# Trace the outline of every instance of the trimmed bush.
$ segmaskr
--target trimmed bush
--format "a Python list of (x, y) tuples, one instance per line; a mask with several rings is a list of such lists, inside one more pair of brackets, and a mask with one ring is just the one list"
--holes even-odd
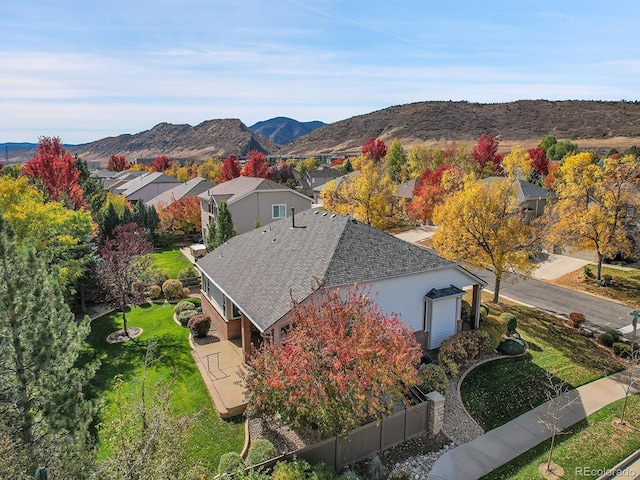
[(445, 396), (449, 386), (448, 378), (444, 369), (442, 366), (434, 364), (428, 364), (420, 367), (419, 372), (420, 378), (422, 382), (419, 388), (425, 393), (436, 391)]
[(615, 342), (615, 340), (613, 336), (610, 332), (604, 332), (598, 336), (598, 342), (603, 345), (607, 347), (612, 347)]
[(196, 306), (191, 302), (184, 300), (182, 301), (178, 302), (174, 308), (174, 312), (177, 316), (178, 315), (184, 311), (189, 310), (196, 310)]
[(618, 356), (625, 358), (629, 356), (632, 352), (633, 347), (631, 344), (623, 342), (615, 342), (612, 346), (613, 352)]
[(185, 298), (183, 301), (192, 303), (194, 305), (197, 307), (201, 307), (201, 302), (202, 304), (201, 298), (197, 297), (188, 297), (189, 298)]
[(452, 376), (456, 376), (460, 370), (464, 368), (478, 355), (486, 350), (489, 342), (489, 338), (485, 332), (478, 330), (457, 333), (445, 340), (441, 343), (438, 355), (438, 363), (444, 369), (446, 373)]
[(510, 337), (502, 341), (497, 348), (497, 351), (503, 354), (508, 355), (519, 355), (525, 352), (525, 343), (520, 339)]
[(506, 332), (507, 335), (512, 336), (516, 332), (517, 326), (517, 318), (512, 314), (508, 312), (503, 312), (499, 317), (505, 322), (507, 327)]
[(258, 439), (250, 445), (247, 456), (247, 464), (251, 467), (267, 461), (277, 456), (277, 452), (273, 444), (269, 440), (263, 439)]
[(177, 317), (182, 326), (187, 326), (192, 317), (196, 316), (197, 314), (196, 310), (186, 310), (182, 312)]
[(488, 316), (490, 313), (490, 311), (488, 306), (484, 304), (482, 304), (481, 303), (480, 308), (481, 315), (483, 311), (486, 316)]
[(165, 281), (162, 285), (162, 290), (165, 297), (168, 301), (175, 301), (181, 299), (183, 294), (183, 285), (179, 280), (175, 279), (170, 279)]
[(485, 331), (489, 334), (490, 342), (489, 349), (493, 350), (497, 348), (501, 342), (502, 338), (507, 332), (507, 326), (505, 322), (499, 317), (493, 315), (489, 315), (480, 321), (480, 329)]
[(180, 280), (187, 279), (185, 278), (190, 278), (199, 277), (198, 273), (196, 269), (193, 265), (188, 265), (181, 269), (177, 277)]
[(165, 281), (169, 279), (169, 277), (167, 273), (163, 270), (160, 269), (155, 271), (152, 277), (152, 284), (161, 287)]
[(206, 337), (209, 330), (211, 326), (211, 320), (209, 316), (202, 314), (196, 314), (189, 319), (187, 325), (190, 329), (193, 336), (199, 338)]
[(187, 287), (183, 287), (182, 292), (182, 298), (188, 298), (191, 292), (189, 288)]
[(162, 296), (162, 292), (161, 288), (157, 285), (153, 285), (149, 287), (148, 293), (149, 297), (153, 300), (158, 300), (163, 297)]
[(594, 275), (591, 268), (587, 265), (586, 264), (583, 268), (583, 275), (588, 278), (593, 278), (594, 276)]
[(471, 304), (467, 301), (462, 299), (461, 304), (461, 316), (463, 320), (467, 320), (471, 318)]
[(239, 453), (235, 452), (229, 452), (222, 454), (219, 460), (218, 471), (219, 475), (233, 473), (240, 467), (244, 468), (244, 461)]
[(584, 314), (576, 312), (571, 312), (569, 315), (569, 320), (572, 326), (576, 328), (580, 327), (586, 320), (586, 318)]

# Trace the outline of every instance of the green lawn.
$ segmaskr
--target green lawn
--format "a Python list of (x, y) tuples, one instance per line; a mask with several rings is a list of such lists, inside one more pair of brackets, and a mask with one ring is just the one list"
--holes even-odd
[(465, 379), (461, 387), (461, 395), (466, 408), (475, 420), (487, 431), (499, 426), (546, 401), (547, 381), (546, 372), (550, 372), (554, 377), (567, 383), (570, 388), (574, 388), (621, 369), (622, 365), (607, 352), (597, 347), (589, 340), (564, 326), (560, 320), (542, 312), (519, 305), (512, 304), (492, 305), (490, 313), (498, 315), (506, 311), (514, 314), (518, 320), (518, 331), (529, 344), (529, 352), (525, 356), (512, 359), (498, 360), (484, 364), (473, 370)]
[(186, 266), (192, 265), (190, 261), (183, 255), (179, 248), (173, 248), (171, 249), (165, 249), (153, 253), (153, 263), (154, 267), (163, 270), (168, 274), (170, 278), (177, 278), (179, 272)]
[[(605, 275), (611, 275), (612, 279), (610, 286), (606, 287), (600, 287), (595, 282), (595, 278), (588, 278), (583, 276), (583, 268), (569, 273), (555, 280), (554, 283), (578, 290), (589, 292), (598, 295), (620, 301), (629, 305), (640, 308), (640, 269), (627, 270), (623, 270), (615, 268), (602, 267), (602, 278)], [(589, 266), (594, 275), (596, 271), (596, 265), (590, 263)]]
[[(93, 321), (87, 347), (87, 360), (96, 358), (100, 359), (102, 365), (91, 384), (91, 393), (106, 403), (99, 421), (108, 423), (115, 413), (113, 388), (116, 375), (121, 375), (125, 383), (124, 391), (132, 391), (140, 373), (148, 339), (154, 338), (157, 342), (156, 357), (162, 357), (151, 369), (150, 380), (166, 385), (177, 375), (173, 388), (172, 402), (179, 414), (202, 412), (198, 420), (198, 428), (193, 431), (188, 447), (193, 453), (194, 458), (201, 458), (212, 473), (217, 473), (217, 466), (220, 455), (229, 451), (241, 451), (244, 440), (243, 420), (227, 421), (221, 419), (212, 403), (205, 385), (191, 355), (188, 340), (189, 331), (177, 325), (172, 319), (174, 305), (166, 303), (136, 307), (127, 313), (128, 327), (142, 327), (143, 335), (121, 344), (110, 344), (105, 341), (108, 334), (122, 328), (121, 313), (108, 314)], [(100, 438), (99, 458), (108, 455), (110, 449), (106, 439)]]
[[(599, 475), (584, 475), (586, 467), (594, 471), (611, 468), (640, 447), (640, 437), (637, 433), (640, 422), (640, 397), (634, 396), (629, 398), (629, 405), (625, 418), (634, 428), (625, 431), (613, 425), (612, 421), (620, 416), (623, 399), (607, 406), (571, 427), (563, 434), (557, 437), (552, 459), (565, 470), (562, 479), (573, 479), (594, 478)], [(548, 459), (550, 440), (542, 443), (513, 460), (483, 477), (486, 480), (513, 479), (529, 480), (542, 478), (537, 467)]]

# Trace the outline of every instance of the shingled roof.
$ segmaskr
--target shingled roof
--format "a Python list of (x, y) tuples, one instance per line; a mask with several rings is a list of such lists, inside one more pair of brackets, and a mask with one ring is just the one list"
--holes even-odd
[(290, 218), (279, 220), (266, 226), (235, 237), (198, 261), (197, 266), (263, 331), (268, 329), (291, 309), (291, 299), (303, 300), (321, 285), (331, 287), (375, 281), (380, 279), (457, 266), (427, 249), (406, 242), (377, 229), (346, 216), (311, 210), (306, 210), (295, 215), (295, 229)]

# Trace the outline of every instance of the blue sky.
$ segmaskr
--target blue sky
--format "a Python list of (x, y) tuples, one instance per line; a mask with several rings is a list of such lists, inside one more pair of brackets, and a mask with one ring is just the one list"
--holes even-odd
[(465, 100), (484, 103), (532, 99), (640, 100), (640, 4), (635, 0), (480, 1), (432, 0), (389, 1), (277, 0), (64, 0), (3, 0), (0, 11), (0, 141), (37, 141), (38, 135), (59, 136), (67, 143), (81, 143), (126, 133), (137, 133), (161, 122), (197, 124), (208, 119), (239, 118), (247, 125), (281, 115), (304, 121), (321, 120), (328, 123), (398, 104), (431, 100)]

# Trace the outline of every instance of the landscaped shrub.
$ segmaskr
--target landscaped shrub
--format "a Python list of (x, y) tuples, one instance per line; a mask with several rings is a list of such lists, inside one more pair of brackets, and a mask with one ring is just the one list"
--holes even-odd
[(632, 354), (634, 350), (634, 345), (624, 342), (616, 342), (612, 344), (613, 353), (621, 357), (625, 358)]
[(174, 312), (177, 316), (178, 315), (184, 311), (189, 310), (196, 310), (196, 306), (193, 303), (186, 300), (181, 300), (183, 301), (178, 302), (174, 308)]
[(201, 314), (197, 314), (190, 318), (187, 324), (191, 331), (194, 337), (201, 338), (206, 337), (209, 330), (211, 326), (211, 320), (209, 316)]
[(165, 297), (168, 301), (174, 301), (178, 300), (182, 298), (183, 292), (183, 285), (179, 280), (175, 279), (170, 279), (165, 281), (162, 285), (162, 290)]
[(165, 281), (169, 279), (169, 275), (163, 270), (160, 269), (155, 271), (152, 277), (152, 284), (161, 287)]
[(419, 371), (421, 382), (420, 389), (425, 393), (436, 391), (445, 396), (449, 386), (449, 383), (445, 371), (442, 366), (434, 364), (428, 364), (420, 367)]
[(182, 298), (188, 298), (191, 292), (189, 288), (187, 287), (183, 287), (182, 292)]
[(478, 355), (487, 349), (489, 339), (485, 332), (478, 330), (457, 333), (445, 340), (441, 343), (438, 355), (438, 363), (449, 375), (456, 376), (460, 370), (464, 368)]
[(146, 288), (143, 282), (139, 280), (136, 280), (132, 285), (132, 293), (137, 296), (141, 296), (145, 293), (146, 289)]
[(189, 298), (185, 298), (183, 301), (192, 303), (194, 305), (197, 307), (201, 307), (201, 302), (202, 304), (201, 298), (197, 297), (188, 297)]
[(193, 310), (187, 310), (183, 311), (178, 315), (178, 319), (182, 326), (187, 326), (192, 317), (196, 316), (197, 314), (196, 310), (195, 309)]
[(467, 301), (462, 299), (461, 304), (461, 315), (462, 319), (466, 320), (470, 319), (471, 315), (471, 304)]
[(247, 462), (250, 467), (254, 466), (276, 457), (277, 456), (277, 452), (273, 444), (269, 440), (263, 439), (258, 439), (250, 445), (247, 456)]
[(295, 458), (290, 461), (278, 462), (273, 471), (271, 478), (273, 480), (305, 480), (309, 479), (318, 480), (333, 480), (335, 477), (329, 467), (324, 462), (311, 466), (307, 461), (293, 457)]
[(506, 332), (507, 335), (512, 336), (516, 332), (517, 326), (517, 318), (512, 314), (508, 312), (503, 312), (499, 317), (505, 322), (507, 327)]
[(611, 285), (612, 277), (611, 275), (604, 275), (601, 279), (596, 281), (596, 283), (598, 286), (602, 286), (607, 287)]
[(586, 320), (586, 318), (584, 314), (576, 312), (571, 312), (569, 315), (569, 320), (573, 327), (577, 328), (581, 326)]
[(483, 304), (480, 305), (480, 309), (481, 315), (484, 310), (484, 314), (488, 316), (490, 313), (489, 307), (487, 305)]
[(159, 300), (162, 296), (162, 292), (161, 288), (157, 285), (153, 285), (149, 287), (148, 293), (149, 297), (153, 300)]
[(607, 347), (612, 347), (615, 341), (615, 340), (613, 336), (610, 332), (604, 332), (598, 336), (598, 342), (603, 345)]
[(516, 338), (510, 337), (500, 342), (499, 346), (497, 347), (497, 351), (505, 355), (519, 355), (525, 352), (525, 344), (523, 340)]
[(196, 268), (192, 265), (188, 265), (181, 269), (177, 277), (180, 280), (188, 279), (199, 278), (198, 272)]
[(586, 264), (583, 268), (583, 275), (588, 278), (593, 278), (594, 275), (591, 268), (587, 265)]
[(489, 334), (490, 342), (489, 349), (496, 349), (499, 345), (502, 339), (503, 335), (505, 335), (507, 331), (507, 326), (505, 322), (499, 317), (493, 315), (489, 315), (480, 321), (480, 329), (485, 331)]
[(368, 467), (368, 477), (372, 480), (384, 480), (387, 475), (387, 470), (384, 464), (378, 455), (375, 455), (370, 461)]
[(244, 467), (244, 461), (239, 453), (235, 452), (229, 452), (222, 454), (219, 460), (218, 471), (219, 475), (235, 472), (239, 467)]

